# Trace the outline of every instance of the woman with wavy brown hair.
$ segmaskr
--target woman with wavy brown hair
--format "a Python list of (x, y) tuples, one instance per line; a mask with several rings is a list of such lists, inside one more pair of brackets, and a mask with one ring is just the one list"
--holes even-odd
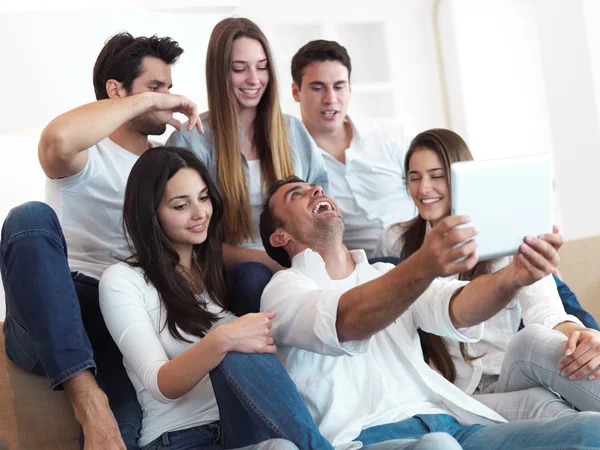
[[(585, 328), (578, 318), (566, 313), (551, 275), (525, 288), (500, 312), (485, 322), (485, 329), (481, 340), (474, 344), (458, 343), (420, 331), (424, 355), (431, 366), (468, 394), (476, 395), (478, 399), (510, 420), (544, 417), (553, 417), (574, 412), (573, 405), (580, 410), (600, 411), (600, 388), (593, 373), (600, 364), (600, 352), (586, 346), (586, 339), (596, 339), (600, 345), (600, 333), (596, 330)], [(405, 157), (405, 179), (409, 193), (417, 208), (418, 216), (408, 222), (395, 224), (382, 231), (374, 255), (407, 258), (421, 247), (426, 233), (452, 212), (450, 167), (453, 162), (473, 160), (472, 155), (466, 143), (458, 134), (446, 129), (431, 129), (417, 135), (411, 143)], [(499, 271), (513, 262), (513, 256), (479, 263), (470, 272), (458, 274), (459, 279), (469, 280)], [(585, 360), (583, 365), (564, 355), (570, 347), (579, 356), (580, 352)], [(517, 334), (521, 320), (527, 327)], [(552, 392), (558, 392), (565, 400), (560, 399)], [(572, 375), (579, 381), (569, 380)], [(523, 255), (514, 255), (515, 260)]]
[(201, 115), (205, 133), (184, 129), (171, 135), (167, 144), (190, 148), (210, 168), (223, 195), (225, 212), (223, 257), (226, 268), (230, 269), (241, 263), (252, 261), (262, 263), (273, 272), (281, 268), (264, 253), (258, 230), (259, 215), (266, 190), (277, 180), (296, 174), (311, 183), (328, 187), (328, 179), (322, 159), (314, 142), (298, 118), (282, 114), (280, 106), (276, 72), (268, 40), (256, 24), (247, 18), (227, 18), (218, 23), (213, 30), (209, 41), (206, 62), (206, 77), (209, 111)]
[(222, 197), (206, 166), (189, 150), (173, 147), (156, 147), (145, 152), (133, 166), (127, 183), (123, 211), (123, 226), (130, 245), (131, 257), (106, 269), (100, 281), (100, 305), (107, 327), (123, 356), (123, 362), (142, 408), (143, 418), (139, 445), (144, 450), (172, 449), (201, 450), (242, 447), (247, 450), (311, 449), (332, 448), (322, 436), (289, 377), (274, 354), (276, 349), (271, 333), (271, 323), (274, 313), (247, 314), (239, 318), (232, 314), (231, 299), (227, 296), (221, 256), (223, 205)]

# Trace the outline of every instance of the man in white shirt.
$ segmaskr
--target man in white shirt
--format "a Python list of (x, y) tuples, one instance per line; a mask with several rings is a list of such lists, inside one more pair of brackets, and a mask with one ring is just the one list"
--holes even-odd
[(25, 369), (47, 376), (51, 389), (65, 388), (83, 430), (86, 449), (109, 449), (136, 448), (141, 416), (140, 408), (123, 366), (121, 355), (105, 327), (98, 304), (98, 280), (105, 268), (130, 254), (123, 235), (121, 217), (126, 181), (131, 168), (139, 156), (150, 147), (147, 136), (163, 134), (168, 124), (181, 129), (181, 124), (173, 118), (173, 112), (181, 112), (189, 118), (189, 127), (201, 127), (196, 105), (185, 97), (171, 94), (171, 68), (183, 51), (177, 42), (167, 37), (134, 37), (127, 33), (120, 33), (109, 39), (99, 55), (94, 68), (93, 79), (97, 101), (81, 106), (54, 119), (42, 132), (39, 145), (39, 159), (47, 178), (46, 194), (48, 205), (38, 202), (27, 203), (12, 210), (4, 223), (0, 247), (0, 266), (7, 304), (4, 332), (8, 357)]
[(558, 263), (557, 249), (562, 245), (562, 236), (551, 233), (540, 238), (527, 237), (513, 263), (498, 272), (470, 281), (441, 282), (435, 278), (469, 270), (477, 262), (475, 240), (467, 241), (477, 233), (473, 227), (458, 227), (468, 223), (468, 218), (456, 216), (447, 217), (429, 232), (422, 247), (398, 267), (382, 263), (370, 265), (363, 250), (349, 251), (343, 243), (344, 222), (337, 203), (325, 194), (322, 189), (293, 177), (276, 184), (270, 191), (261, 216), (261, 237), (268, 255), (290, 269), (278, 272), (266, 288), (261, 301), (261, 309), (277, 312), (273, 328), (280, 358), (296, 384), (324, 436), (341, 449), (395, 439), (417, 439), (429, 432), (448, 432), (466, 449), (539, 448), (596, 448), (600, 438), (600, 413), (582, 413), (553, 421), (544, 419), (507, 423), (496, 413), (467, 395), (428, 366), (423, 359), (417, 328), (459, 341), (475, 342), (482, 337), (483, 322), (505, 306), (523, 286), (530, 285), (550, 273)]
[(293, 56), (291, 68), (293, 81), (292, 88), (294, 99), (300, 103), (302, 121), (322, 152), (330, 181), (330, 193), (336, 200), (343, 214), (346, 225), (345, 244), (350, 249), (364, 249), (370, 257), (381, 231), (389, 225), (415, 217), (416, 210), (406, 191), (403, 170), (407, 139), (402, 128), (396, 121), (389, 119), (350, 119), (346, 113), (351, 94), (351, 60), (345, 48), (334, 41), (316, 40), (306, 44)]

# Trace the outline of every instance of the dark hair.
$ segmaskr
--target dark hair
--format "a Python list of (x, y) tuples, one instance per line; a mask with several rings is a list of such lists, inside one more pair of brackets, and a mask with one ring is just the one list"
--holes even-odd
[[(405, 156), (404, 165), (404, 174), (408, 190), (408, 176), (410, 160), (413, 154), (420, 149), (427, 149), (436, 153), (442, 163), (448, 185), (451, 186), (450, 166), (453, 162), (473, 160), (472, 154), (464, 140), (456, 133), (447, 129), (430, 129), (419, 134), (413, 139)], [(425, 357), (432, 360), (445, 378), (452, 382), (455, 380), (456, 374), (455, 366), (444, 342), (441, 337), (419, 330), (422, 347)], [(406, 230), (399, 239), (397, 245), (401, 247), (400, 254), (401, 258), (407, 258), (414, 253), (422, 246), (426, 232), (427, 222), (420, 215), (408, 222), (397, 224), (402, 230)], [(491, 272), (491, 261), (477, 263), (474, 268), (467, 272), (459, 274), (459, 280), (471, 280), (477, 277)], [(462, 357), (468, 362), (479, 358), (485, 355), (470, 356), (464, 343), (460, 343), (460, 349)]]
[(291, 64), (291, 72), (292, 78), (300, 90), (301, 89), (304, 68), (313, 62), (338, 61), (344, 65), (348, 71), (348, 77), (350, 80), (351, 70), (351, 60), (345, 47), (334, 41), (322, 40), (314, 40), (309, 42), (299, 49), (293, 57)]
[(260, 216), (260, 222), (259, 227), (261, 239), (267, 255), (284, 267), (291, 267), (291, 261), (289, 255), (283, 248), (271, 246), (270, 237), (277, 228), (285, 225), (283, 221), (274, 214), (270, 206), (270, 201), (273, 195), (284, 185), (294, 183), (305, 183), (304, 180), (296, 176), (292, 176), (281, 180), (276, 181), (269, 189), (265, 200), (262, 206), (262, 210)]
[[(132, 255), (125, 261), (131, 266), (141, 268), (144, 272), (146, 280), (155, 287), (166, 310), (165, 325), (174, 338), (186, 342), (179, 330), (197, 336), (203, 336), (218, 317), (206, 309), (206, 304), (197, 298), (195, 290), (203, 289), (213, 302), (225, 309), (230, 309), (223, 275), (221, 222), (223, 214), (223, 203), (221, 195), (207, 168), (191, 151), (176, 147), (156, 147), (143, 153), (132, 168), (127, 182), (123, 212), (123, 228), (128, 239)], [(182, 168), (190, 168), (196, 170), (206, 184), (213, 209), (206, 241), (193, 247), (193, 257), (201, 273), (203, 285), (193, 289), (189, 282), (182, 274), (179, 256), (160, 224), (157, 213), (165, 192), (167, 182)]]
[(95, 93), (97, 100), (109, 98), (106, 88), (107, 81), (113, 79), (121, 83), (128, 93), (134, 81), (140, 76), (142, 68), (142, 62), (145, 57), (155, 57), (170, 65), (175, 63), (184, 50), (180, 47), (178, 42), (173, 40), (169, 37), (160, 38), (155, 35), (148, 37), (133, 37), (130, 33), (122, 32), (113, 36), (107, 40), (96, 61), (93, 72), (93, 81)]

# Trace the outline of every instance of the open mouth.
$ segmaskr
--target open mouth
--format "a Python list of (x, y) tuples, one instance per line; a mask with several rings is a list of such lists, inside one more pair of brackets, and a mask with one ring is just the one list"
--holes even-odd
[(259, 90), (260, 89), (244, 89), (240, 88), (240, 90), (244, 95), (245, 96), (249, 98), (254, 98), (258, 96)]
[(206, 223), (202, 223), (189, 228), (187, 229), (192, 232), (197, 233), (203, 232), (206, 228)]
[(421, 203), (426, 204), (434, 204), (442, 200), (441, 196), (440, 198), (434, 198), (420, 199)]
[(314, 214), (318, 214), (322, 212), (330, 211), (334, 210), (332, 206), (329, 202), (325, 201), (320, 201), (313, 207), (312, 212)]
[(338, 111), (332, 110), (328, 110), (326, 111), (322, 111), (321, 114), (327, 119), (332, 119), (336, 117), (339, 113)]

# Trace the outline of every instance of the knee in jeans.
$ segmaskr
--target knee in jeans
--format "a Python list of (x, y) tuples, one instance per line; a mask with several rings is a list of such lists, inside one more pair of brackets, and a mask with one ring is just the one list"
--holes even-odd
[(507, 352), (508, 354), (509, 350), (512, 355), (518, 355), (526, 353), (530, 347), (531, 343), (532, 343), (539, 339), (540, 334), (548, 330), (549, 329), (539, 324), (530, 324), (517, 333), (511, 340)]
[(435, 433), (430, 433), (424, 436), (419, 440), (418, 444), (414, 450), (459, 450), (462, 448), (458, 442), (449, 434), (444, 432), (433, 432)]
[(37, 201), (32, 201), (23, 204), (11, 209), (4, 223), (4, 229), (17, 230), (21, 231), (29, 228), (44, 229), (56, 229), (59, 223), (56, 214), (52, 208), (45, 203)]

